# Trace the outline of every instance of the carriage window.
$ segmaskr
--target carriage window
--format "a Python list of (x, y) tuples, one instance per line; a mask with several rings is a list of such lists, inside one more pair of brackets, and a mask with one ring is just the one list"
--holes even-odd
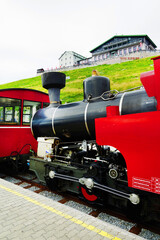
[(5, 124), (14, 124), (19, 125), (20, 123), (20, 114), (21, 104), (21, 100), (0, 97), (0, 125)]
[(4, 113), (3, 111), (3, 107), (0, 107), (0, 122), (3, 121), (3, 117)]
[(49, 106), (51, 104), (49, 103), (43, 102), (43, 108), (45, 108)]
[(12, 121), (13, 109), (13, 107), (5, 107), (5, 121), (8, 122)]
[(39, 102), (28, 101), (24, 101), (23, 110), (23, 124), (25, 125), (29, 125), (31, 121), (33, 115), (34, 115), (37, 110), (41, 108), (41, 103)]

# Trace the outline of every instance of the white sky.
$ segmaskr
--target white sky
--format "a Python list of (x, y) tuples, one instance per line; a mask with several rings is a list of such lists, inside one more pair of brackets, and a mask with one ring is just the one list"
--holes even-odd
[(157, 46), (160, 50), (160, 0), (75, 0), (0, 0), (0, 84), (13, 81), (36, 76), (36, 70), (43, 67), (45, 69), (58, 67), (59, 63), (58, 59), (64, 51), (74, 51), (86, 57), (90, 56), (89, 51), (115, 35), (122, 35), (147, 34)]

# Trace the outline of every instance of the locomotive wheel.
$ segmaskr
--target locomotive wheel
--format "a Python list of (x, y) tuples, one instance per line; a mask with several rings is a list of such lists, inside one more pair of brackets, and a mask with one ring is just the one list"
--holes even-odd
[(95, 203), (98, 199), (98, 197), (91, 192), (89, 192), (86, 188), (82, 187), (80, 187), (81, 191), (81, 192), (83, 196), (87, 201), (91, 203)]

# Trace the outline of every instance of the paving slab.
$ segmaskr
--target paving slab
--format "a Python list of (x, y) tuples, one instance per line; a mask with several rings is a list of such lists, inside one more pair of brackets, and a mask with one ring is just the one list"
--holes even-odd
[(125, 230), (106, 222), (88, 215), (73, 208), (64, 204), (59, 203), (51, 199), (23, 188), (12, 183), (8, 182), (3, 179), (0, 179), (0, 239), (4, 239), (11, 240), (15, 239), (18, 240), (27, 239), (50, 240), (66, 240), (70, 239), (79, 240), (87, 239), (88, 240), (93, 239), (99, 240), (103, 239), (120, 240), (141, 240), (146, 239), (131, 233)]

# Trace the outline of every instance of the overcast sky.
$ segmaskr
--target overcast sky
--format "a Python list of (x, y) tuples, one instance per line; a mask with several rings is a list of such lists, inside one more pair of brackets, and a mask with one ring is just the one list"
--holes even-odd
[(55, 68), (59, 66), (58, 59), (64, 51), (74, 51), (86, 57), (90, 56), (89, 51), (115, 35), (124, 35), (147, 34), (157, 46), (160, 50), (160, 0), (153, 0), (151, 1), (143, 0), (59, 0), (0, 0), (0, 84), (13, 81), (35, 76), (37, 68)]

